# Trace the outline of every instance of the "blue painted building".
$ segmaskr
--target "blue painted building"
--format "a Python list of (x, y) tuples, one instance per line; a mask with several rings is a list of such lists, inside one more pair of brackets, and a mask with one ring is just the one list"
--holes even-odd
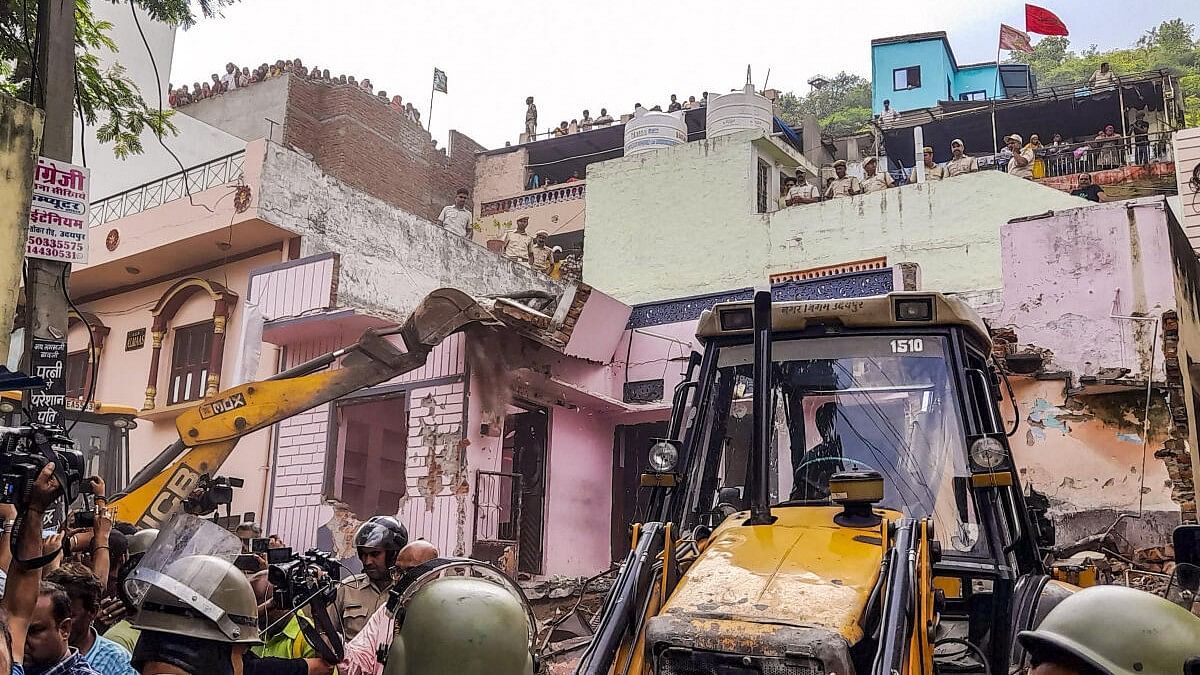
[(892, 101), (890, 106), (900, 112), (937, 106), (942, 101), (980, 101), (998, 98), (1015, 98), (1031, 94), (1036, 87), (1033, 76), (1027, 65), (990, 62), (971, 64), (958, 64), (944, 31), (939, 31), (883, 38), (872, 40), (873, 113), (880, 114), (885, 99)]

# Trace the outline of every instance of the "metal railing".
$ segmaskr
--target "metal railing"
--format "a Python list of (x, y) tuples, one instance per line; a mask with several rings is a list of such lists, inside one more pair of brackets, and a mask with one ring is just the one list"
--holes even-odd
[[(1116, 169), (1122, 167), (1174, 161), (1170, 132), (1161, 132), (1138, 136), (1118, 136), (1060, 145), (1053, 147), (1045, 146), (1035, 152), (1035, 161), (1043, 164), (1040, 171), (1035, 167), (1035, 177), (1051, 177)], [(978, 155), (980, 169), (1006, 170), (1011, 154), (1002, 152), (996, 155)]]
[(89, 213), (89, 227), (96, 227), (185, 197), (190, 193), (194, 194), (232, 181), (243, 173), (245, 150), (239, 150), (229, 154), (123, 191), (91, 203)]
[(475, 517), (474, 540), (507, 543), (516, 543), (519, 538), (521, 484), (522, 476), (514, 473), (496, 472), (480, 470), (476, 472), (475, 501)]
[(481, 216), (487, 216), (519, 210), (534, 208), (541, 206), (584, 198), (586, 191), (585, 183), (580, 181), (546, 189), (540, 191), (481, 204), (480, 211)]

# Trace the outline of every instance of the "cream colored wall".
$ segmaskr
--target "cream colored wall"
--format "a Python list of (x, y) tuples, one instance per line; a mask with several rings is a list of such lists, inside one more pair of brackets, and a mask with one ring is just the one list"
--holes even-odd
[(588, 168), (588, 191), (586, 210), (588, 224), (584, 281), (629, 304), (748, 286), (747, 278), (762, 279), (763, 262), (769, 253), (761, 216), (754, 213), (750, 142), (743, 133), (592, 164)]
[[(529, 217), (528, 232), (532, 234), (543, 229), (551, 235), (574, 232), (584, 229), (585, 221), (585, 199), (582, 198), (479, 217), (480, 229), (473, 234), (473, 238), (477, 243), (486, 244), (487, 240), (500, 238), (507, 229), (515, 229), (516, 218)], [(527, 194), (533, 194), (538, 191), (531, 191)]]
[[(82, 311), (94, 313), (110, 330), (99, 364), (95, 400), (142, 409), (152, 353), (150, 333), (152, 307), (177, 278), (94, 301), (80, 307)], [(269, 433), (265, 430), (246, 436), (220, 471), (220, 475), (243, 477), (246, 486), (234, 493), (233, 513), (252, 511), (262, 516), (266, 491)], [(281, 253), (264, 254), (192, 275), (218, 282), (238, 294), (239, 300), (229, 320), (222, 369), (222, 387), (228, 386), (228, 379), (235, 370), (241, 334), (240, 316), (247, 293), (248, 274), (254, 268), (281, 262)], [(130, 436), (130, 472), (135, 473), (159, 452), (178, 438), (173, 415), (162, 417), (155, 415), (155, 420), (140, 419)], [(183, 305), (172, 324), (176, 328), (212, 318), (213, 303), (207, 294), (197, 293)], [(165, 338), (160, 363), (156, 411), (166, 407), (168, 374), (173, 344), (173, 331)], [(260, 378), (273, 374), (277, 348), (265, 343), (258, 373)], [(146, 343), (143, 348), (128, 352), (124, 350), (126, 333), (139, 328), (147, 328)], [(81, 327), (72, 330), (68, 337), (68, 352), (87, 349), (87, 336)], [(189, 406), (175, 406), (176, 412)]]
[(479, 205), (484, 202), (513, 196), (524, 191), (526, 178), (525, 171), (528, 154), (524, 147), (507, 152), (495, 154), (479, 155), (476, 159), (476, 181), (472, 202), (475, 206), (475, 212), (479, 213)]
[(1001, 287), (1000, 226), (1014, 218), (1086, 205), (1085, 201), (1050, 188), (989, 171), (929, 184), (908, 186), (868, 195), (788, 208), (768, 214), (754, 214), (755, 187), (748, 138), (741, 134), (590, 165), (588, 173), (586, 282), (630, 304), (718, 291), (766, 283), (767, 275), (879, 256), (921, 264), (924, 288), (943, 291), (988, 290)]

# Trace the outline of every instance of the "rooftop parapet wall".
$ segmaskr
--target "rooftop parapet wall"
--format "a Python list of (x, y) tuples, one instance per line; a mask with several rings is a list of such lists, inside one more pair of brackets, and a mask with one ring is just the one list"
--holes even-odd
[(484, 148), (464, 134), (451, 130), (448, 149), (435, 148), (429, 132), (418, 122), (356, 86), (322, 84), (291, 75), (260, 82), (183, 106), (179, 111), (246, 140), (267, 138), (307, 153), (324, 171), (369, 194), (425, 218), (434, 219), (445, 205), (452, 203), (456, 189), (475, 185), (475, 155)]

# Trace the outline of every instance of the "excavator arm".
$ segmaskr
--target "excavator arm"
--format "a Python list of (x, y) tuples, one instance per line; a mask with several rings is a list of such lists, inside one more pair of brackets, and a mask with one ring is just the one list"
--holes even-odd
[[(473, 324), (490, 325), (500, 323), (471, 297), (455, 289), (439, 289), (427, 295), (402, 326), (367, 330), (356, 343), (321, 356), (262, 381), (245, 383), (218, 393), (182, 413), (175, 421), (180, 437), (131, 479), (130, 486), (109, 501), (116, 520), (151, 528), (161, 527), (189, 496), (202, 475), (216, 473), (242, 437), (350, 393), (379, 384), (423, 366), (431, 350), (449, 336)], [(386, 338), (399, 334), (402, 346)], [(340, 368), (330, 369), (339, 360)]]

